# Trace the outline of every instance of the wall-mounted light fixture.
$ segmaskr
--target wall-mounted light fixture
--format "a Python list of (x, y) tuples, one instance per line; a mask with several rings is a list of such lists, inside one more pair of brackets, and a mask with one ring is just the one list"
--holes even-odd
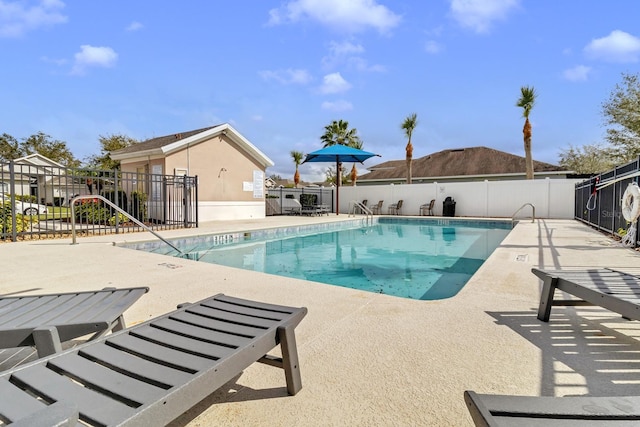
[(224, 168), (221, 168), (219, 172), (218, 177), (219, 179), (221, 176), (222, 172), (226, 172), (227, 170), (227, 169), (223, 167)]

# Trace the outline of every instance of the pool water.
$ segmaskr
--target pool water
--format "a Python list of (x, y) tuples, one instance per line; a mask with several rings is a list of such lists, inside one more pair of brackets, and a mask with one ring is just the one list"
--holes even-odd
[(247, 232), (242, 242), (229, 244), (190, 243), (186, 258), (222, 265), (384, 294), (420, 300), (434, 300), (452, 297), (457, 294), (509, 232), (512, 225), (479, 222), (468, 225), (440, 225), (434, 222), (399, 220), (389, 223), (379, 223), (373, 226), (353, 228), (315, 234), (253, 241)]

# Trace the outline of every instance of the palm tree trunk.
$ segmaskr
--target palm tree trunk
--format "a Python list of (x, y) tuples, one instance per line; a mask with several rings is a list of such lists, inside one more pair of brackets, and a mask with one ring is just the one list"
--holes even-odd
[(295, 188), (299, 188), (298, 187), (300, 180), (300, 176), (297, 166), (294, 174), (294, 178)]
[(413, 147), (411, 141), (412, 140), (409, 140), (406, 147), (406, 157), (407, 175), (406, 182), (407, 184), (411, 184), (412, 180), (412, 161)]
[(534, 175), (533, 162), (531, 149), (532, 131), (532, 127), (527, 117), (525, 123), (523, 130), (524, 140), (525, 161), (526, 165), (526, 179), (534, 179)]

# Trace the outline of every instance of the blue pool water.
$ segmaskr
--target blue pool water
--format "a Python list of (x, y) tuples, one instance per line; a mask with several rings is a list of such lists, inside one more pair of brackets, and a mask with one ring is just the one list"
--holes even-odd
[[(238, 235), (219, 236), (173, 243), (186, 253), (188, 258), (200, 261), (324, 283), (419, 300), (434, 300), (452, 297), (460, 290), (510, 231), (512, 223), (493, 221), (427, 220), (379, 218), (373, 226), (301, 234), (288, 231), (263, 233), (249, 232)], [(155, 252), (170, 253), (166, 246), (160, 245), (155, 248), (142, 248)]]

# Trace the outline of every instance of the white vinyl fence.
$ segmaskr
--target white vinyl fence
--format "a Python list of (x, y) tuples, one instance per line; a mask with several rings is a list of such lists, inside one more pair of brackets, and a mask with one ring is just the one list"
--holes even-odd
[[(339, 195), (340, 213), (348, 214), (352, 201), (367, 200), (370, 207), (380, 200), (384, 201), (381, 213), (387, 214), (389, 205), (403, 199), (402, 215), (419, 215), (420, 206), (435, 198), (434, 213), (437, 217), (443, 213), (443, 201), (450, 196), (455, 202), (455, 216), (472, 217), (491, 217), (510, 218), (524, 205), (530, 202), (535, 208), (537, 218), (574, 219), (575, 183), (583, 181), (579, 179), (547, 179), (500, 181), (459, 182), (434, 183), (403, 185), (393, 184), (369, 186), (341, 186)], [(516, 218), (531, 217), (531, 207), (526, 207), (520, 211)]]

